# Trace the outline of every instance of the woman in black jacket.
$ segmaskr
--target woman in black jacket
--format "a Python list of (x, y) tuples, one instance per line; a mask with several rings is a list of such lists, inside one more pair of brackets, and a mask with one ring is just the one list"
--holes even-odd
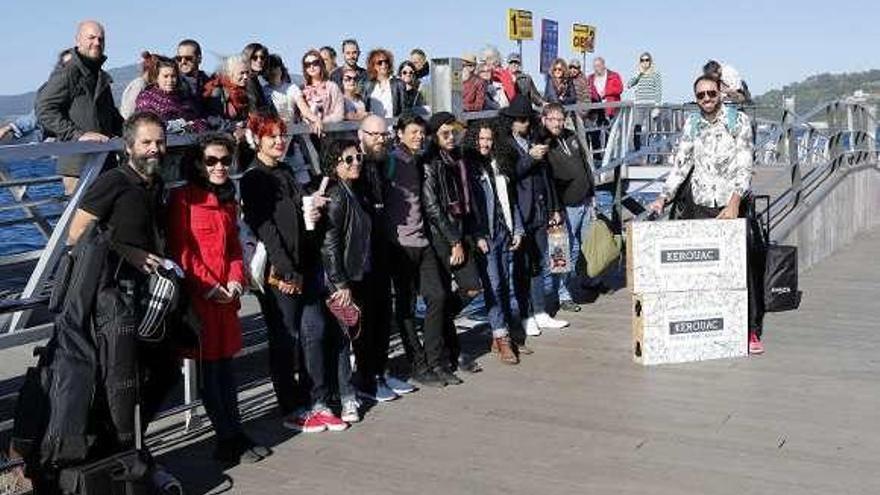
[[(368, 326), (365, 320), (371, 317), (365, 304), (368, 287), (363, 281), (371, 265), (371, 241), (372, 223), (368, 210), (370, 202), (355, 183), (361, 176), (363, 158), (357, 140), (341, 139), (329, 143), (324, 150), (323, 167), (325, 175), (335, 180), (328, 190), (329, 203), (326, 215), (324, 238), (321, 251), (330, 292), (330, 299), (344, 307), (355, 304), (363, 311), (357, 329), (348, 329), (350, 334)], [(335, 339), (331, 345), (333, 353), (338, 357), (337, 367), (342, 405), (342, 420), (349, 422), (359, 421), (357, 400), (350, 385), (351, 373), (348, 335), (339, 331), (340, 339)], [(368, 332), (363, 338), (371, 337), (372, 332)], [(358, 368), (365, 367), (362, 363), (358, 363)]]
[(394, 77), (394, 65), (393, 55), (386, 49), (374, 49), (369, 54), (367, 68), (367, 79), (363, 96), (367, 111), (384, 118), (397, 117), (404, 111), (405, 87), (402, 81)]
[[(324, 359), (325, 321), (323, 275), (320, 252), (320, 236), (307, 228), (319, 219), (316, 207), (304, 208), (304, 200), (324, 203), (322, 195), (310, 195), (294, 178), (291, 168), (281, 161), (287, 148), (286, 126), (279, 117), (262, 114), (250, 116), (248, 124), (257, 146), (256, 156), (240, 182), (244, 220), (265, 246), (268, 255), (267, 288), (264, 294), (258, 296), (266, 322), (269, 337), (270, 373), (279, 403), (286, 416), (283, 426), (303, 432), (342, 431), (348, 425), (334, 415), (326, 405), (330, 395)], [(297, 343), (301, 344), (304, 366), (296, 370)], [(300, 371), (301, 378), (298, 390), (294, 378), (295, 371)], [(296, 402), (309, 395), (311, 400), (305, 404)], [(297, 406), (305, 406), (307, 411), (296, 414)], [(309, 390), (304, 390), (306, 382), (310, 384)]]
[(266, 112), (274, 114), (277, 113), (270, 101), (266, 98), (263, 88), (265, 81), (269, 58), (269, 50), (263, 45), (259, 43), (249, 43), (242, 51), (242, 57), (246, 60), (249, 70), (249, 74), (246, 87), (248, 98), (250, 112)]

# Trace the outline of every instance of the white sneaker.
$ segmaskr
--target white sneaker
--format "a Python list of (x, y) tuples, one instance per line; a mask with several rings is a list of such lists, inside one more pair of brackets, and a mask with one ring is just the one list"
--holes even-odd
[(539, 327), (543, 328), (556, 329), (561, 329), (569, 326), (569, 322), (563, 320), (555, 319), (551, 317), (546, 313), (542, 312), (534, 315), (534, 319)]
[(540, 328), (535, 318), (534, 317), (530, 317), (525, 320), (525, 331), (528, 336), (538, 336), (542, 333)]
[(361, 418), (360, 417), (358, 409), (359, 405), (356, 400), (346, 400), (343, 404), (341, 414), (341, 420), (348, 423), (352, 423), (359, 422)]
[(408, 394), (413, 392), (417, 389), (413, 385), (390, 374), (386, 374), (384, 377), (384, 380), (387, 386), (397, 394), (400, 395)]

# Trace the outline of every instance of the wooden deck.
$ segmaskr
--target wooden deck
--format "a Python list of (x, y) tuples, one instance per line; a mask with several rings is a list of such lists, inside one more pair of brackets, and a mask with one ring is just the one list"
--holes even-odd
[(803, 306), (796, 312), (767, 316), (764, 357), (645, 368), (629, 361), (629, 294), (623, 290), (585, 306), (569, 330), (550, 332), (529, 342), (536, 352), (514, 368), (501, 365), (490, 354), (481, 358), (485, 372), (464, 376), (465, 385), (425, 391), (368, 410), (364, 421), (345, 432), (294, 436), (282, 428), (275, 412), (247, 423), (254, 436), (274, 447), (275, 455), (262, 463), (225, 469), (209, 460), (214, 439), (202, 438), (164, 455), (162, 461), (185, 482), (188, 493), (295, 494), (574, 494), (803, 494), (880, 493), (880, 429), (877, 425), (880, 408), (880, 340), (877, 323), (880, 288), (880, 230), (873, 231), (802, 276)]

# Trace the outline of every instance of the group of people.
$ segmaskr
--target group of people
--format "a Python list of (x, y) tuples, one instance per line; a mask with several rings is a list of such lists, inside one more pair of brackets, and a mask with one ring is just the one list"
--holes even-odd
[[(593, 165), (589, 140), (569, 129), (565, 104), (584, 90), (553, 82), (542, 97), (509, 57), (509, 71), (498, 68), (496, 52), (474, 68), (487, 84), (501, 83), (487, 100), (506, 99), (496, 118), (463, 122), (449, 112), (435, 112), (427, 119), (417, 112), (419, 82), (429, 71), (424, 52), (416, 49), (393, 76), (393, 57), (386, 49), (371, 50), (366, 69), (358, 66), (360, 51), (355, 40), (342, 42), (344, 64), (337, 67), (332, 47), (309, 51), (302, 57), (304, 87), (293, 84), (282, 60), (257, 42), (246, 46), (242, 57), (230, 57), (213, 78), (200, 71), (201, 49), (193, 39), (180, 42), (175, 59), (144, 53), (144, 78), (131, 84), (119, 110), (113, 102), (103, 64), (104, 27), (91, 20), (80, 24), (76, 45), (39, 92), (36, 114), (44, 130), (64, 140), (102, 141), (121, 134), (125, 145), (124, 160), (109, 165), (85, 193), (68, 234), (80, 257), (108, 238), (107, 262), (72, 284), (86, 284), (91, 277), (98, 296), (92, 320), (63, 316), (84, 311), (81, 305), (65, 305), (55, 332), (104, 333), (126, 307), (140, 311), (156, 286), (154, 277), (178, 278), (183, 296), (166, 319), (166, 337), (158, 342), (127, 334), (139, 374), (151, 386), (139, 386), (147, 425), (178, 374), (172, 364), (184, 356), (199, 360), (203, 402), (217, 435), (216, 459), (231, 462), (258, 462), (272, 452), (245, 433), (238, 410), (233, 358), (241, 348), (240, 298), (250, 288), (256, 294), (268, 334), (270, 374), (284, 426), (302, 432), (341, 431), (361, 419), (362, 401), (388, 402), (421, 388), (463, 384), (461, 372), (479, 372), (480, 364), (461, 355), (454, 319), (471, 300), (482, 294), (491, 331), (490, 351), (504, 364), (515, 365), (532, 352), (524, 340), (570, 324), (550, 313), (581, 311), (570, 292), (582, 283), (571, 270), (551, 271), (549, 235), (567, 235), (572, 265), (593, 215)], [(693, 167), (692, 191), (701, 216), (734, 217), (750, 180), (748, 117), (738, 113), (732, 158), (734, 183), (719, 188), (716, 175), (718, 145), (702, 144), (702, 128), (715, 129), (721, 106), (703, 107), (703, 102), (720, 96), (717, 79), (705, 76), (694, 87), (705, 118), (680, 155), (663, 196), (652, 207), (661, 211)], [(299, 175), (286, 163), (291, 154), (289, 127), (300, 120), (322, 135), (322, 125), (349, 117), (359, 119), (357, 134), (335, 134), (320, 141), (320, 169)], [(167, 165), (166, 135), (180, 129), (201, 132), (197, 152), (179, 161), (186, 184), (163, 194), (162, 168)], [(89, 414), (110, 417), (109, 445), (125, 443), (122, 425), (132, 424), (114, 403), (119, 393), (91, 404)], [(620, 80), (597, 59), (589, 96), (611, 102)], [(388, 356), (392, 328), (400, 334), (410, 371), (407, 378), (389, 373)], [(647, 53), (641, 61), (645, 69), (630, 84), (652, 86), (659, 96), (659, 78)], [(265, 250), (266, 262), (259, 270), (242, 245), (242, 230)], [(98, 368), (116, 369), (104, 360), (114, 340), (96, 338)], [(424, 299), (424, 321), (418, 325), (416, 299)], [(694, 152), (707, 163), (713, 167), (692, 166)], [(231, 178), (236, 168), (242, 173), (237, 189)], [(72, 439), (50, 437), (61, 446)], [(387, 117), (398, 117), (390, 131)], [(70, 288), (80, 298), (82, 287)]]

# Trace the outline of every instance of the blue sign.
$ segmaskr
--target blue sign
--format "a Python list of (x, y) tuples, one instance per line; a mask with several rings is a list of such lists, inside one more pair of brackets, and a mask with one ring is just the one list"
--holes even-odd
[(541, 73), (548, 73), (553, 62), (558, 56), (558, 22), (547, 19), (542, 19), (541, 30), (541, 43), (540, 66)]

